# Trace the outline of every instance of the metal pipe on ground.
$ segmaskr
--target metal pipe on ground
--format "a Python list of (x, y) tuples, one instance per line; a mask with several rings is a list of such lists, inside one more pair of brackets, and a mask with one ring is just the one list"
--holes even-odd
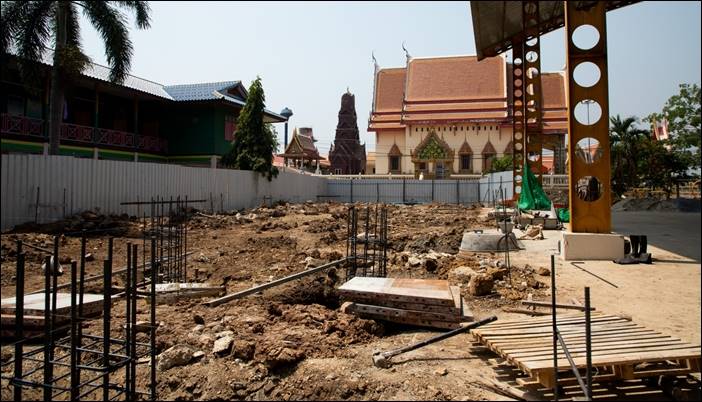
[(389, 368), (393, 363), (389, 360), (393, 357), (428, 345), (469, 331), (473, 329), (497, 320), (497, 316), (491, 316), (487, 318), (439, 335), (417, 343), (398, 349), (390, 351), (377, 353), (372, 356), (373, 363), (376, 367), (385, 368)]
[(214, 307), (232, 300), (244, 297), (261, 291), (267, 289), (298, 279), (308, 275), (322, 271), (339, 265), (348, 260), (348, 258), (342, 258), (317, 267), (282, 278), (268, 283), (245, 290), (235, 293), (223, 296), (223, 297), (206, 302), (204, 304), (210, 307)]

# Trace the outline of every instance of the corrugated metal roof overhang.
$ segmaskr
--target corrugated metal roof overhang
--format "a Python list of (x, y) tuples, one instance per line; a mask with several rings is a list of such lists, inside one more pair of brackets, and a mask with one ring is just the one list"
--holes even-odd
[[(522, 1), (470, 1), (474, 36), (478, 60), (498, 55), (510, 49), (514, 38), (523, 38), (522, 5)], [(564, 10), (562, 1), (539, 1), (539, 14), (540, 34), (542, 35), (564, 26)], [(639, 2), (639, 1), (606, 1), (608, 11)], [(577, 8), (587, 8), (598, 2), (594, 1), (575, 1)]]

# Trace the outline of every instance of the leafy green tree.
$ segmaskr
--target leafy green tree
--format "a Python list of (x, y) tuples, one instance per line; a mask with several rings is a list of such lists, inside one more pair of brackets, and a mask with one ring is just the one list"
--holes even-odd
[(683, 162), (687, 164), (688, 168), (694, 169), (700, 167), (700, 147), (702, 127), (701, 120), (702, 116), (701, 107), (701, 96), (700, 87), (696, 84), (680, 84), (680, 90), (678, 94), (669, 98), (663, 108), (662, 113), (656, 113), (649, 115), (646, 119), (649, 123), (654, 121), (661, 122), (664, 118), (668, 121), (671, 140), (669, 144), (679, 155)]
[(53, 44), (53, 67), (51, 71), (50, 116), (48, 124), (51, 154), (58, 154), (60, 141), (60, 126), (62, 119), (64, 91), (72, 76), (79, 74), (90, 60), (83, 52), (80, 43), (79, 10), (83, 13), (102, 37), (105, 47), (107, 61), (110, 66), (110, 81), (120, 84), (129, 72), (133, 48), (129, 38), (124, 16), (119, 8), (135, 12), (137, 27), (145, 29), (150, 26), (149, 14), (150, 10), (148, 3), (141, 1), (3, 1), (1, 6), (0, 31), (0, 40), (2, 48), (2, 57), (5, 58), (11, 48), (16, 49), (23, 75), (27, 78), (34, 76), (32, 70), (36, 69), (36, 62), (41, 60), (46, 48)]
[(665, 192), (668, 199), (681, 178), (686, 178), (688, 167), (684, 154), (678, 152), (665, 141), (658, 141), (650, 139), (645, 139), (641, 144), (642, 177), (644, 186), (655, 188), (662, 188)]
[(489, 173), (495, 172), (510, 171), (513, 169), (513, 158), (511, 154), (505, 154), (503, 157), (493, 159)]
[(221, 161), (224, 166), (228, 166), (238, 169), (256, 171), (267, 177), (269, 181), (278, 174), (278, 169), (273, 164), (273, 154), (277, 149), (278, 145), (276, 132), (272, 125), (264, 123), (265, 97), (260, 77), (257, 77), (250, 86), (247, 100), (238, 117), (235, 138), (228, 153), (223, 156)]
[(620, 115), (610, 117), (611, 126), (610, 131), (611, 153), (613, 172), (612, 176), (616, 185), (615, 190), (621, 191), (619, 194), (623, 193), (627, 189), (639, 185), (639, 174), (637, 165), (639, 150), (639, 143), (643, 138), (647, 138), (650, 134), (647, 130), (641, 129), (636, 126), (639, 120), (634, 115), (622, 120)]

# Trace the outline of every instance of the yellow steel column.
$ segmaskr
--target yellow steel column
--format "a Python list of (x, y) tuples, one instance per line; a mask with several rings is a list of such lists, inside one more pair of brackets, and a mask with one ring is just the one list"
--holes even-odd
[[(610, 155), (608, 124), (609, 118), (606, 43), (606, 2), (600, 1), (587, 8), (576, 6), (581, 3), (564, 1), (567, 60), (568, 154), (570, 225), (571, 232), (610, 233), (611, 227)], [(599, 80), (596, 74), (599, 69)]]
[(542, 116), (543, 106), (540, 59), (539, 2), (535, 1), (523, 1), (522, 6), (522, 14), (524, 38), (524, 60), (526, 120), (525, 124), (526, 132), (526, 158), (529, 166), (538, 178), (540, 184), (542, 180)]
[(525, 114), (524, 69), (523, 63), (524, 57), (524, 43), (515, 41), (513, 45), (512, 66), (512, 81), (513, 111), (512, 115), (513, 131), (512, 142), (513, 150), (513, 199), (518, 200), (522, 190), (523, 173), (525, 154), (525, 132), (524, 128)]

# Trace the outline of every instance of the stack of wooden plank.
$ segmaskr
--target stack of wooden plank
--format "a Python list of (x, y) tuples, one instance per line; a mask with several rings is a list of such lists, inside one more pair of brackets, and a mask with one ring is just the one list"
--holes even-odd
[(410, 279), (366, 277), (355, 277), (341, 286), (339, 290), (340, 296), (346, 301), (342, 306), (342, 311), (359, 315), (363, 317), (419, 326), (446, 329), (454, 329), (459, 327), (462, 322), (472, 321), (472, 316), (468, 308), (463, 302), (458, 287), (449, 286), (448, 282), (444, 280)]
[[(592, 365), (596, 370), (595, 381), (627, 380), (665, 375), (683, 375), (700, 371), (700, 345), (687, 343), (677, 338), (638, 325), (623, 317), (593, 312), (591, 322)], [(498, 321), (475, 329), (471, 332), (477, 340), (529, 376), (528, 380), (518, 379), (521, 386), (538, 383), (550, 389), (554, 384), (552, 318), (548, 317)], [(586, 365), (585, 340), (585, 321), (583, 313), (557, 316), (557, 326), (577, 367), (582, 370)], [(559, 383), (573, 383), (570, 364), (559, 344), (558, 355)]]
[[(26, 295), (24, 299), (23, 332), (25, 336), (32, 336), (43, 333), (45, 325), (45, 296), (43, 292), (38, 294)], [(0, 300), (1, 324), (2, 329), (0, 337), (9, 338), (14, 337), (15, 325), (16, 301), (14, 297)], [(56, 327), (64, 326), (70, 322), (71, 300), (71, 293), (56, 293)], [(83, 294), (83, 317), (89, 317), (98, 316), (102, 313), (104, 297), (98, 294)], [(52, 306), (52, 302), (50, 298), (50, 309)]]

